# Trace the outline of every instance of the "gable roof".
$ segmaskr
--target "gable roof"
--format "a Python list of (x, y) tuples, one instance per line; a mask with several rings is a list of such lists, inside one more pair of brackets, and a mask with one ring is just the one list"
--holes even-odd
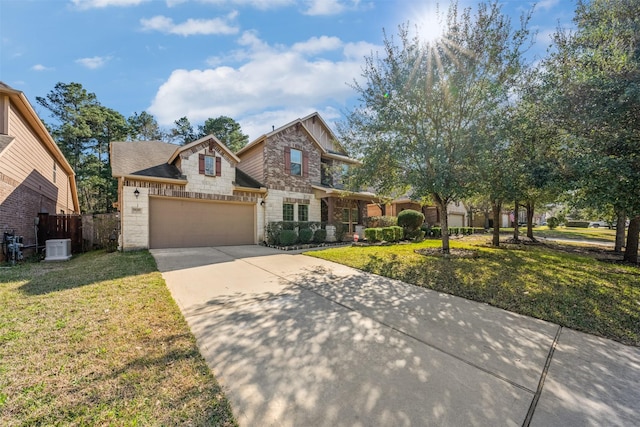
[(223, 143), (217, 138), (214, 135), (210, 134), (190, 143), (183, 146), (179, 146), (169, 158), (168, 163), (172, 163), (180, 154), (193, 148), (203, 143), (212, 141), (218, 145), (223, 151), (226, 154), (237, 163), (241, 160)]
[(314, 117), (320, 120), (320, 121), (327, 132), (331, 137), (333, 142), (346, 153), (346, 150), (339, 144), (335, 135), (321, 117), (317, 111), (311, 114), (302, 118), (299, 118), (271, 131), (271, 132), (262, 135), (241, 149), (236, 154), (239, 156), (260, 144), (264, 143), (268, 138), (281, 132), (293, 126), (300, 126), (308, 135), (310, 139), (317, 147), (323, 157), (330, 158), (350, 163), (359, 163), (357, 160), (353, 159), (342, 153), (326, 150), (311, 131), (307, 127), (304, 122)]
[(179, 147), (175, 145), (160, 141), (115, 141), (111, 143), (110, 150), (112, 172), (112, 176), (119, 177), (131, 175), (175, 179), (181, 179), (181, 174), (178, 168), (173, 164), (169, 164), (167, 161)]
[[(20, 113), (26, 122), (36, 134), (44, 147), (57, 161), (68, 176), (72, 195), (72, 200), (75, 212), (80, 212), (80, 208), (75, 177), (75, 172), (58, 146), (49, 133), (46, 127), (33, 108), (23, 92), (12, 88), (6, 84), (0, 81), (0, 94), (7, 95), (12, 103)], [(2, 151), (12, 142), (5, 137), (0, 143), (0, 156), (4, 152)]]

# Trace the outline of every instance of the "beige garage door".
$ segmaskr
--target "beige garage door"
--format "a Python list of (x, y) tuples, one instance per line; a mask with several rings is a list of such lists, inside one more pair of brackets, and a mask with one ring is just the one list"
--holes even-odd
[(464, 225), (464, 215), (460, 214), (449, 214), (449, 224), (447, 224), (451, 227), (463, 227)]
[(150, 200), (149, 220), (150, 248), (163, 248), (196, 247), (254, 244), (255, 228), (255, 205), (205, 201), (195, 201), (180, 199), (152, 198)]

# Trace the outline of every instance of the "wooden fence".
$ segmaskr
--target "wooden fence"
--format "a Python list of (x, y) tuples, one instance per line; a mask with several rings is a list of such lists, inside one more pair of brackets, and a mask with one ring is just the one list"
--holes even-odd
[(71, 239), (71, 247), (72, 253), (79, 253), (83, 251), (82, 223), (82, 219), (81, 215), (64, 215), (60, 214), (52, 215), (44, 213), (39, 213), (38, 232), (37, 240), (38, 242), (38, 247), (44, 247), (46, 240), (53, 239)]

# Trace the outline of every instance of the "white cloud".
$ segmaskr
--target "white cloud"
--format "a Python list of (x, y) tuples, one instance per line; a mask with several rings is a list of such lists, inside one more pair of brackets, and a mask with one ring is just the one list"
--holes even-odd
[(123, 7), (136, 6), (148, 1), (150, 0), (71, 0), (74, 5), (80, 9), (83, 10), (99, 8), (116, 7)]
[(76, 60), (75, 62), (89, 69), (97, 69), (102, 67), (112, 58), (109, 56), (103, 57), (97, 56), (93, 56), (95, 57), (81, 58)]
[(37, 64), (31, 67), (31, 70), (40, 72), (41, 71), (50, 71), (55, 69), (51, 67), (47, 67), (41, 64)]
[[(237, 67), (221, 65), (206, 69), (187, 70), (183, 69), (174, 70), (165, 83), (161, 85), (148, 110), (156, 117), (160, 124), (170, 126), (178, 118), (186, 115), (194, 123), (202, 122), (207, 118), (222, 115), (229, 116), (254, 129), (248, 134), (253, 138), (270, 130), (271, 125), (280, 126), (291, 120), (317, 110), (324, 110), (333, 105), (343, 106), (355, 93), (347, 84), (360, 77), (364, 57), (378, 48), (366, 43), (351, 44), (329, 37), (312, 38), (292, 46), (272, 46), (259, 39), (255, 33), (246, 32), (237, 41), (243, 48), (244, 61)], [(304, 46), (316, 47), (314, 52), (326, 51), (333, 59), (315, 57), (311, 60), (306, 56), (307, 52), (299, 50)], [(268, 129), (258, 130), (258, 123), (264, 126), (268, 122)], [(240, 57), (241, 53), (235, 52), (235, 58)], [(359, 57), (356, 52), (364, 53)]]
[(159, 15), (152, 18), (140, 20), (143, 31), (158, 31), (169, 34), (173, 34), (185, 36), (196, 35), (229, 34), (235, 34), (239, 31), (238, 27), (227, 24), (227, 20), (232, 20), (237, 16), (237, 12), (232, 12), (224, 18), (204, 19), (190, 19), (177, 25), (171, 18)]
[(303, 13), (314, 16), (321, 15), (335, 15), (340, 13), (344, 11), (346, 7), (340, 0), (311, 0), (307, 2), (309, 5), (308, 9)]
[[(228, 4), (240, 6), (249, 6), (261, 10), (273, 9), (275, 8), (292, 5), (296, 3), (296, 0), (198, 0), (199, 2), (204, 3), (219, 5), (228, 5)], [(174, 1), (176, 0), (169, 0)]]
[(332, 51), (337, 49), (342, 46), (342, 42), (339, 38), (335, 37), (322, 36), (320, 37), (313, 37), (308, 40), (304, 42), (296, 43), (292, 46), (292, 50), (299, 53), (313, 55), (325, 51)]
[(545, 9), (543, 10), (548, 10), (554, 7), (559, 4), (560, 0), (542, 0), (536, 3), (536, 8)]

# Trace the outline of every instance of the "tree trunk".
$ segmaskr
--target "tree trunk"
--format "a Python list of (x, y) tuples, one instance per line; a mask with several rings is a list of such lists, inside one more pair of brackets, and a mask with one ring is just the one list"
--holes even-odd
[(515, 204), (514, 211), (513, 213), (514, 217), (513, 228), (514, 226), (513, 239), (516, 242), (520, 241), (519, 240), (519, 226), (518, 222), (519, 218), (519, 203), (516, 199)]
[(631, 219), (629, 227), (627, 234), (627, 242), (624, 254), (624, 261), (631, 263), (638, 264), (638, 251), (640, 235), (640, 216), (637, 216)]
[(616, 234), (614, 251), (617, 253), (621, 253), (624, 245), (626, 220), (626, 213), (623, 209), (619, 211), (616, 211), (617, 216), (616, 227)]
[(531, 201), (527, 201), (526, 209), (527, 211), (527, 237), (533, 241), (535, 241), (535, 239), (533, 235), (533, 225), (534, 207), (534, 203)]
[(501, 208), (502, 204), (501, 201), (494, 200), (492, 203), (493, 227), (492, 246), (498, 247), (500, 243), (500, 224)]
[(449, 254), (450, 252), (449, 236), (448, 229), (448, 225), (447, 204), (439, 195), (433, 194), (432, 196), (436, 203), (437, 207), (440, 212), (441, 235), (442, 245), (442, 254)]
[(484, 226), (485, 230), (488, 230), (490, 227), (490, 219), (491, 209), (485, 209), (483, 210), (484, 220)]

